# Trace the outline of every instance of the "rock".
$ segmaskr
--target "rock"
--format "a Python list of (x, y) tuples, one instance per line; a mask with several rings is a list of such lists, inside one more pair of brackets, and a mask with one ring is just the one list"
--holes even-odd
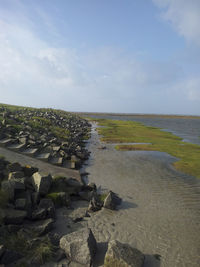
[(89, 190), (92, 191), (96, 191), (97, 189), (96, 184), (94, 183), (90, 183), (85, 187)]
[(94, 256), (96, 252), (96, 241), (91, 230), (87, 228), (85, 228), (80, 230), (64, 236), (60, 239), (60, 247), (65, 251), (66, 257), (71, 259), (73, 261), (82, 264), (87, 267), (87, 266), (90, 267), (92, 263)]
[(20, 198), (16, 200), (15, 203), (15, 208), (21, 210), (26, 210), (26, 199), (24, 198)]
[(110, 191), (106, 197), (103, 204), (103, 207), (109, 209), (115, 210), (117, 205), (120, 205), (122, 200), (122, 199), (117, 196), (116, 194), (111, 191)]
[(35, 191), (36, 191), (40, 193), (40, 195), (46, 195), (48, 192), (51, 186), (52, 180), (52, 179), (51, 175), (43, 175), (38, 172), (37, 172), (33, 174), (32, 177), (33, 187), (34, 185)]
[(22, 171), (17, 171), (15, 172), (10, 172), (9, 175), (8, 180), (12, 179), (23, 178), (24, 176), (24, 172)]
[(77, 188), (79, 191), (81, 187), (82, 186), (79, 181), (73, 178), (68, 178), (70, 179), (66, 179), (66, 183), (68, 186)]
[(106, 253), (104, 261), (104, 267), (116, 266), (121, 267), (142, 267), (143, 265), (144, 259), (144, 255), (138, 250), (136, 248), (132, 248), (131, 246), (127, 244), (123, 244), (116, 240), (113, 240), (109, 242), (108, 247), (107, 253)]
[(15, 191), (15, 185), (14, 181), (2, 181), (1, 186), (1, 190), (6, 193), (10, 201), (14, 201)]
[(41, 220), (46, 218), (47, 214), (47, 210), (43, 208), (39, 208), (35, 210), (32, 212), (32, 220)]
[(33, 192), (31, 195), (31, 197), (32, 203), (34, 207), (37, 206), (40, 200), (40, 196), (38, 192)]
[(27, 211), (27, 217), (30, 217), (32, 212), (32, 207), (31, 192), (28, 190), (20, 192), (15, 194), (15, 199), (16, 199), (15, 203), (15, 207), (16, 209), (25, 210)]
[(7, 224), (22, 224), (24, 219), (26, 218), (27, 214), (27, 212), (22, 210), (9, 209), (5, 209), (7, 210), (4, 210), (5, 214), (4, 223)]
[(5, 177), (5, 175), (4, 171), (0, 171), (0, 184), (2, 180), (3, 181)]
[(15, 233), (19, 231), (21, 227), (20, 225), (13, 224), (9, 224), (8, 226), (7, 224), (7, 229), (9, 233)]
[(32, 177), (25, 177), (24, 181), (25, 187), (28, 191), (29, 190), (34, 191), (35, 189), (34, 185), (33, 187), (33, 182)]
[(55, 218), (55, 207), (53, 201), (51, 199), (45, 198), (46, 199), (41, 199), (41, 200), (38, 207), (41, 208), (45, 209), (47, 212), (47, 216), (45, 217), (50, 218)]
[(22, 171), (22, 169), (21, 165), (17, 162), (13, 163), (11, 163), (7, 165), (7, 167), (8, 171), (13, 172)]
[(81, 199), (88, 201), (90, 201), (91, 200), (93, 196), (93, 192), (91, 191), (82, 191), (78, 193), (80, 194), (78, 195), (82, 198)]
[(44, 220), (36, 221), (35, 223), (30, 226), (29, 226), (33, 232), (34, 232), (39, 236), (46, 234), (52, 230), (54, 226), (54, 220), (52, 219), (46, 219)]
[(6, 181), (2, 181), (1, 186), (1, 190), (6, 193), (6, 194), (11, 202), (13, 202), (16, 194), (20, 193), (24, 191), (25, 191), (25, 187), (23, 177), (21, 180), (21, 178), (19, 179), (14, 179)]
[(93, 196), (89, 204), (88, 208), (88, 212), (95, 212), (101, 209), (102, 207), (102, 203), (99, 198), (99, 197), (96, 192), (93, 192)]
[(62, 249), (58, 249), (56, 252), (55, 261), (58, 262), (65, 258), (65, 253)]
[(18, 139), (20, 143), (25, 144), (27, 143), (27, 137), (19, 137), (19, 139)]
[(38, 168), (32, 167), (28, 165), (27, 164), (24, 168), (23, 166), (23, 171), (25, 176), (31, 177), (34, 173), (38, 172)]
[(5, 249), (4, 245), (0, 245), (0, 260), (2, 256), (5, 251)]
[(5, 266), (9, 266), (7, 265), (10, 264), (22, 258), (23, 256), (23, 255), (13, 250), (10, 250), (6, 249), (3, 255), (0, 260), (0, 264), (5, 264)]

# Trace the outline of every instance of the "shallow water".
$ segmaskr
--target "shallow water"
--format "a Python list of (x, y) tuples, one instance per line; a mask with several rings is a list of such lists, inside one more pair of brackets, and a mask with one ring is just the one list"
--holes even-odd
[[(110, 189), (117, 193), (123, 198), (123, 202), (118, 211), (103, 210), (94, 214), (89, 221), (88, 224), (94, 233), (97, 240), (103, 244), (111, 239), (117, 239), (122, 242), (128, 243), (133, 246), (141, 250), (146, 256), (145, 267), (200, 267), (200, 196), (200, 181), (192, 177), (185, 175), (174, 170), (171, 164), (175, 159), (167, 154), (159, 152), (150, 152), (134, 151), (124, 152), (115, 150), (113, 145), (106, 145), (107, 149), (98, 149), (102, 144), (99, 140), (97, 133), (93, 127), (91, 142), (89, 144), (89, 149), (92, 153), (85, 170), (90, 173), (89, 177), (89, 181), (94, 182), (103, 189)], [(155, 259), (154, 254), (162, 255), (160, 261)]]
[[(185, 141), (190, 142), (196, 144), (200, 144), (200, 119), (181, 118), (166, 118), (156, 117), (134, 116), (128, 116), (106, 115), (102, 115), (98, 114), (100, 115), (91, 116), (91, 117), (98, 118), (110, 119), (121, 120), (126, 120), (137, 121), (149, 126), (158, 127), (164, 129), (173, 133), (176, 135), (181, 137)], [(89, 117), (88, 114), (87, 117)]]

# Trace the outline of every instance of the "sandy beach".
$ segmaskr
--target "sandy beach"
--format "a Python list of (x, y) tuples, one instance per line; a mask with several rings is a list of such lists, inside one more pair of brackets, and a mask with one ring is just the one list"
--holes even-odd
[[(94, 182), (104, 190), (110, 189), (118, 194), (123, 198), (123, 202), (118, 211), (111, 211), (104, 209), (100, 212), (94, 213), (88, 223), (88, 225), (92, 230), (98, 242), (102, 243), (102, 253), (107, 241), (113, 239), (117, 239), (122, 242), (126, 242), (142, 251), (146, 255), (145, 266), (179, 267), (197, 267), (200, 263), (200, 238), (199, 234), (200, 230), (200, 181), (195, 178), (186, 175), (176, 171), (171, 164), (176, 159), (165, 153), (157, 152), (122, 152), (114, 150), (114, 145), (110, 144), (106, 144), (106, 149), (99, 149), (102, 145), (96, 130), (96, 125), (92, 126), (92, 136), (87, 148), (92, 152), (88, 164), (83, 170), (89, 173), (88, 178), (90, 182)], [(102, 255), (100, 254), (97, 266), (102, 264)], [(154, 254), (161, 254), (160, 261), (155, 259)]]

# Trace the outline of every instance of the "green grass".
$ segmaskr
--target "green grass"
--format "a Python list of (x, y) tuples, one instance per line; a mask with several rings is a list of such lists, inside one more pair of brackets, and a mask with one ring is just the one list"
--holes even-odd
[(62, 195), (62, 193), (65, 193), (63, 192), (53, 192), (48, 194), (47, 193), (46, 198), (50, 198), (52, 200), (56, 207), (58, 207), (67, 206), (68, 204), (66, 200)]
[(58, 138), (62, 140), (63, 140), (67, 141), (69, 137), (70, 133), (70, 131), (66, 129), (56, 126), (52, 126), (51, 128), (50, 126), (50, 131)]
[[(41, 264), (43, 264), (48, 261), (54, 258), (55, 256), (55, 248), (51, 243), (48, 237), (46, 237), (42, 238), (34, 243), (30, 242), (30, 240), (21, 234), (17, 233), (12, 233), (4, 237), (0, 237), (0, 241), (4, 244), (7, 249), (13, 250), (20, 253), (25, 257), (25, 260), (24, 265), (26, 262), (26, 260), (33, 258), (37, 258), (37, 261)], [(34, 235), (30, 237), (34, 239)], [(37, 237), (35, 237), (36, 239), (37, 241)]]
[(200, 145), (182, 142), (182, 138), (176, 136), (171, 133), (159, 130), (160, 128), (145, 126), (139, 122), (111, 120), (100, 119), (97, 120), (99, 125), (104, 127), (98, 129), (100, 135), (102, 135), (102, 141), (110, 143), (151, 143), (149, 144), (140, 144), (116, 145), (116, 149), (121, 150), (134, 150), (155, 151), (166, 152), (171, 155), (177, 158), (179, 160), (173, 163), (176, 169), (178, 170), (197, 177), (200, 178)]
[(100, 201), (103, 203), (108, 194), (109, 193), (102, 193), (104, 194), (100, 194), (99, 197)]

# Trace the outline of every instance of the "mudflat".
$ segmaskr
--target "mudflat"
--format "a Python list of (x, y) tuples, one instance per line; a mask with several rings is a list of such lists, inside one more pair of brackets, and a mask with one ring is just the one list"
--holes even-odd
[[(92, 153), (85, 170), (90, 173), (89, 178), (89, 182), (94, 182), (103, 189), (110, 189), (117, 193), (123, 198), (123, 202), (118, 211), (109, 211), (105, 209), (93, 215), (88, 222), (89, 227), (91, 228), (98, 242), (104, 243), (112, 239), (118, 239), (119, 241), (127, 243), (137, 248), (146, 254), (145, 266), (181, 267), (185, 266), (198, 267), (200, 260), (199, 252), (200, 250), (200, 238), (199, 234), (200, 230), (200, 180), (176, 171), (171, 165), (176, 159), (163, 152), (125, 151), (116, 151), (113, 144), (106, 144), (106, 149), (98, 149), (103, 145), (100, 141), (95, 125), (93, 125), (92, 132), (92, 136), (88, 148)], [(154, 254), (160, 254), (160, 261), (155, 259)]]

